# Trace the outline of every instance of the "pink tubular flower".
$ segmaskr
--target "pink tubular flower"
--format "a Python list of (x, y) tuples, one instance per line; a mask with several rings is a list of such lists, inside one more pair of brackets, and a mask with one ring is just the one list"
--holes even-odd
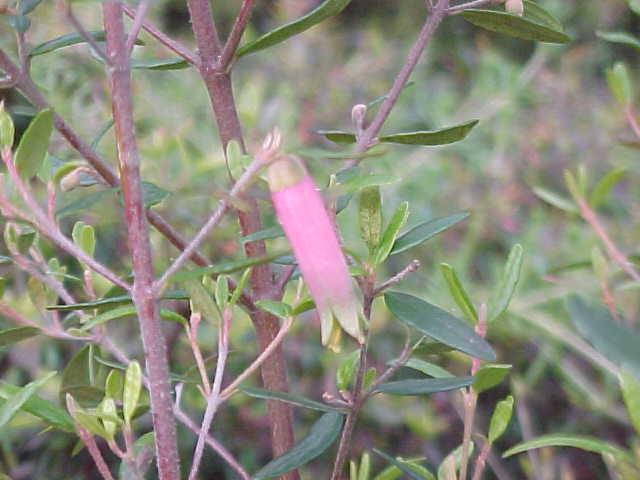
[(291, 245), (303, 277), (315, 302), (321, 321), (322, 344), (334, 350), (338, 350), (342, 328), (350, 335), (363, 344), (364, 338), (360, 316), (360, 305), (355, 293), (352, 280), (349, 274), (346, 261), (339, 244), (337, 235), (321, 196), (300, 159), (292, 156), (283, 156), (269, 166), (268, 175), (272, 199), (276, 214)]

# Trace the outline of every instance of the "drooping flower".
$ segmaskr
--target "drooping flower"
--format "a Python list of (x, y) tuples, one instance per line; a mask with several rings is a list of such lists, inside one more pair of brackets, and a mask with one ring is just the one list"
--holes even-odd
[(361, 343), (364, 342), (360, 304), (356, 296), (353, 283), (349, 273), (345, 257), (341, 249), (334, 226), (326, 209), (322, 198), (301, 160), (292, 156), (283, 156), (269, 165), (268, 176), (272, 199), (276, 214), (291, 245), (302, 275), (315, 302), (321, 321), (322, 344), (334, 350), (338, 350), (342, 329)]

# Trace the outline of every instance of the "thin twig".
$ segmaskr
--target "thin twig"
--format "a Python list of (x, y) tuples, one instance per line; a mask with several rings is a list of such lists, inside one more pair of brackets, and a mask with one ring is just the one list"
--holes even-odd
[(146, 222), (138, 152), (134, 124), (129, 55), (126, 49), (122, 5), (120, 0), (108, 0), (103, 3), (104, 22), (107, 44), (107, 53), (113, 64), (108, 70), (122, 184), (125, 217), (128, 231), (128, 241), (135, 279), (132, 291), (132, 297), (136, 308), (141, 331), (148, 374), (158, 473), (160, 480), (178, 480), (180, 476), (180, 461), (178, 453), (175, 422), (171, 393), (166, 345), (159, 318), (159, 306), (153, 291), (154, 276), (148, 226)]
[(485, 439), (483, 446), (475, 462), (474, 472), (472, 480), (481, 480), (486, 464), (489, 455), (491, 450), (491, 445), (489, 441)]
[(407, 335), (403, 349), (398, 358), (392, 362), (392, 364), (380, 375), (376, 379), (362, 395), (363, 399), (365, 400), (372, 396), (378, 387), (394, 376), (396, 372), (406, 364), (415, 348), (422, 342), (423, 338), (418, 341), (415, 345), (411, 345), (410, 331), (407, 331)]
[(127, 37), (126, 44), (125, 48), (129, 55), (131, 54), (140, 31), (143, 26), (145, 16), (148, 10), (149, 6), (149, 0), (141, 0), (135, 13), (132, 24), (131, 29)]
[(6, 149), (2, 151), (2, 158), (15, 185), (23, 200), (34, 216), (36, 220), (31, 224), (37, 231), (48, 238), (62, 249), (79, 260), (105, 278), (114, 284), (128, 291), (131, 288), (129, 284), (120, 279), (114, 272), (87, 254), (73, 242), (63, 235), (56, 224), (52, 224), (49, 219), (47, 214), (42, 210), (33, 196), (30, 190), (18, 173), (13, 160), (13, 155), (10, 149)]
[(575, 198), (579, 207), (581, 215), (586, 222), (590, 225), (603, 244), (611, 260), (615, 263), (635, 281), (640, 283), (640, 274), (634, 267), (632, 263), (616, 245), (611, 239), (594, 210), (590, 207), (585, 199), (581, 198)]
[(61, 0), (61, 8), (67, 20), (89, 45), (92, 50), (108, 65), (110, 61), (106, 53), (100, 45), (96, 41), (94, 37), (84, 27), (75, 15), (70, 4), (65, 0)]
[(419, 269), (421, 265), (419, 260), (415, 259), (413, 261), (397, 274), (384, 282), (378, 286), (374, 290), (374, 296), (380, 295), (383, 291), (392, 286), (402, 281), (405, 277)]
[(219, 65), (221, 70), (226, 71), (234, 56), (250, 17), (255, 0), (243, 0), (242, 4), (231, 31), (220, 56)]
[(100, 474), (104, 480), (114, 480), (114, 479), (94, 438), (91, 434), (80, 425), (76, 423), (75, 427), (79, 437), (85, 445), (97, 468)]
[(196, 480), (197, 475), (203, 453), (206, 437), (211, 427), (211, 424), (220, 403), (220, 394), (229, 348), (229, 331), (232, 314), (231, 307), (226, 307), (223, 313), (222, 320), (220, 323), (218, 341), (218, 355), (213, 384), (207, 399), (207, 405), (205, 410), (192, 460), (191, 470), (189, 476), (189, 480)]
[(628, 106), (625, 110), (625, 117), (629, 125), (632, 129), (636, 137), (640, 138), (640, 125), (637, 120), (636, 114), (634, 110), (633, 106)]

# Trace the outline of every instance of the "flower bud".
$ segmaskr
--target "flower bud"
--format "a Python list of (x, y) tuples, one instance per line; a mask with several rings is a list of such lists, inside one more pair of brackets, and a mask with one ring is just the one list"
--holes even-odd
[(357, 132), (361, 132), (364, 128), (364, 124), (365, 118), (367, 111), (367, 106), (363, 104), (357, 104), (352, 108), (351, 115), (352, 119), (352, 123)]
[(513, 15), (519, 16), (523, 16), (524, 12), (524, 7), (523, 0), (506, 0), (505, 5), (505, 10), (509, 13)]
[(321, 321), (322, 344), (336, 351), (340, 348), (341, 328), (361, 343), (365, 340), (360, 315), (360, 306), (335, 229), (319, 192), (300, 159), (292, 156), (282, 156), (268, 167), (268, 176), (272, 199), (276, 214), (291, 245), (303, 277), (315, 302)]

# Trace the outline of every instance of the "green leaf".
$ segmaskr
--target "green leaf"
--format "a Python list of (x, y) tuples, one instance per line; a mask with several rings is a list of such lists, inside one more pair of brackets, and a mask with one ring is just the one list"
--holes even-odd
[(614, 43), (621, 44), (632, 47), (638, 51), (640, 51), (640, 39), (626, 32), (620, 31), (612, 31), (608, 32), (602, 31), (596, 31), (596, 35), (600, 38), (606, 41)]
[(182, 281), (182, 285), (187, 292), (191, 300), (192, 305), (192, 309), (202, 314), (207, 320), (217, 323), (220, 318), (220, 314), (215, 303), (210, 295), (199, 280), (194, 278), (190, 278)]
[[(86, 43), (85, 38), (79, 33), (69, 33), (40, 44), (35, 47), (28, 53), (31, 58), (48, 53), (59, 49), (78, 44)], [(97, 41), (105, 41), (105, 32), (101, 30), (99, 31), (92, 31), (87, 33)], [(140, 40), (136, 40), (136, 45), (144, 45), (144, 42)]]
[(320, 130), (316, 132), (329, 140), (335, 143), (340, 144), (352, 144), (356, 143), (357, 139), (355, 134), (347, 132), (336, 130)]
[(126, 305), (111, 309), (97, 315), (89, 320), (81, 327), (81, 331), (88, 331), (99, 325), (104, 324), (112, 320), (133, 316), (137, 314), (135, 306), (131, 305)]
[(374, 265), (380, 265), (387, 259), (393, 248), (400, 230), (405, 223), (409, 215), (408, 206), (408, 202), (402, 202), (395, 211), (384, 231), (379, 245), (375, 252), (373, 260)]
[[(409, 478), (413, 480), (435, 480), (435, 477), (423, 467), (419, 464), (415, 464), (395, 458), (380, 450), (373, 447), (372, 451), (399, 470)], [(378, 479), (377, 475), (376, 479)]]
[(633, 373), (640, 372), (640, 351), (638, 347), (640, 343), (640, 333), (624, 324), (614, 320), (608, 310), (602, 305), (588, 302), (578, 295), (571, 295), (567, 301), (567, 307), (572, 321), (581, 335), (595, 347), (600, 353), (620, 367), (627, 368)]
[(414, 296), (397, 292), (387, 292), (384, 296), (386, 305), (395, 317), (435, 340), (469, 355), (487, 361), (495, 361), (495, 354), (490, 345), (464, 322), (454, 317), (447, 312)]
[(281, 456), (274, 459), (261, 469), (253, 476), (253, 480), (259, 480), (277, 477), (302, 466), (319, 456), (328, 448), (333, 444), (341, 430), (344, 416), (336, 412), (330, 412), (322, 415), (318, 421), (313, 425), (308, 435), (290, 450)]
[(256, 306), (261, 309), (275, 316), (282, 318), (286, 318), (292, 315), (292, 307), (284, 302), (268, 300), (260, 300), (255, 302)]
[(187, 61), (181, 58), (171, 58), (167, 59), (135, 59), (131, 60), (131, 68), (135, 70), (177, 70), (186, 69), (191, 66)]
[(248, 282), (251, 274), (251, 268), (247, 268), (243, 273), (240, 278), (240, 279), (236, 285), (236, 287), (231, 296), (229, 303), (231, 305), (235, 305), (238, 301)]
[(354, 380), (360, 357), (360, 350), (354, 350), (354, 351), (346, 355), (342, 360), (336, 372), (336, 385), (339, 391), (347, 391)]
[(540, 198), (540, 199), (553, 206), (569, 213), (578, 213), (579, 210), (572, 200), (558, 194), (550, 190), (546, 189), (542, 187), (533, 187), (533, 193)]
[(326, 412), (331, 412), (342, 411), (339, 408), (309, 399), (305, 397), (284, 392), (271, 391), (266, 389), (247, 387), (243, 387), (239, 390), (251, 397), (268, 400), (276, 400), (293, 405), (312, 410)]
[(523, 261), (523, 249), (520, 244), (516, 244), (511, 250), (508, 257), (503, 275), (501, 280), (494, 292), (489, 302), (488, 320), (491, 322), (497, 320), (507, 309), (519, 281), (521, 268)]
[(95, 380), (97, 367), (93, 354), (93, 346), (89, 344), (80, 349), (71, 359), (67, 364), (62, 373), (60, 389), (59, 393), (61, 402), (64, 402), (68, 393), (70, 393), (80, 404), (94, 406), (102, 400), (105, 393), (95, 386)]
[(453, 378), (453, 375), (448, 372), (448, 371), (437, 365), (423, 360), (418, 358), (414, 358), (412, 357), (405, 363), (404, 367), (419, 371), (431, 377), (436, 378)]
[(123, 402), (123, 415), (125, 423), (129, 424), (138, 405), (142, 388), (142, 373), (140, 365), (137, 361), (133, 361), (128, 365), (125, 376), (122, 400)]
[(240, 242), (244, 245), (244, 244), (256, 241), (265, 240), (283, 237), (284, 233), (281, 226), (277, 226), (271, 227), (261, 230), (249, 235), (240, 238)]
[(381, 197), (379, 187), (375, 186), (363, 189), (359, 197), (359, 223), (361, 235), (370, 252), (373, 253), (379, 244), (381, 239), (382, 223)]
[(389, 143), (411, 145), (436, 146), (450, 144), (463, 140), (477, 124), (480, 120), (473, 120), (466, 123), (433, 131), (418, 131), (385, 135), (378, 138), (381, 143)]
[(72, 238), (75, 244), (82, 249), (85, 253), (91, 257), (94, 255), (96, 241), (94, 228), (92, 226), (80, 221), (75, 224), (72, 231)]
[(507, 458), (513, 455), (535, 449), (550, 447), (570, 447), (601, 454), (606, 453), (619, 457), (631, 459), (630, 453), (616, 446), (596, 438), (587, 436), (558, 434), (549, 434), (537, 438), (517, 445), (504, 452), (502, 457)]
[(478, 394), (490, 389), (500, 384), (508, 374), (512, 366), (505, 364), (485, 364), (480, 367), (475, 376), (475, 379), (473, 384), (473, 388)]
[(619, 375), (619, 381), (623, 396), (624, 401), (632, 424), (639, 435), (640, 433), (640, 381), (633, 375), (623, 370)]
[(4, 107), (4, 103), (0, 103), (0, 148), (7, 148), (11, 149), (13, 145), (15, 136), (15, 127), (11, 115), (6, 111)]
[(36, 175), (46, 156), (49, 143), (53, 130), (54, 122), (53, 113), (51, 109), (46, 109), (39, 112), (30, 123), (23, 135), (16, 151), (15, 158), (15, 165), (18, 172), (23, 179), (28, 180)]
[(327, 19), (338, 14), (349, 4), (351, 0), (326, 0), (312, 11), (294, 21), (281, 26), (242, 46), (238, 50), (236, 54), (239, 57), (267, 48), (280, 43), (292, 37), (305, 31)]
[(167, 191), (150, 182), (143, 181), (142, 186), (144, 202), (144, 208), (150, 208), (158, 204), (170, 195), (170, 192)]
[[(24, 411), (41, 419), (48, 424), (63, 431), (74, 431), (73, 421), (67, 412), (52, 402), (34, 394), (29, 399), (24, 402), (20, 408)], [(5, 401), (22, 390), (22, 388), (4, 382), (0, 382), (0, 398)]]
[(56, 212), (56, 218), (61, 219), (81, 212), (84, 213), (92, 207), (104, 201), (106, 196), (107, 197), (111, 196), (118, 189), (112, 188), (104, 190), (100, 190), (84, 195), (60, 208)]
[(105, 381), (105, 395), (109, 397), (117, 400), (121, 400), (124, 388), (124, 375), (120, 370), (114, 369), (109, 372)]
[(146, 478), (146, 473), (149, 469), (155, 456), (155, 438), (153, 432), (148, 432), (137, 439), (134, 443), (135, 467), (135, 471), (132, 471), (131, 465), (126, 461), (121, 461), (119, 472), (119, 480), (127, 480), (139, 478)]
[(225, 261), (205, 267), (202, 267), (189, 270), (182, 270), (176, 273), (171, 279), (178, 282), (188, 279), (196, 278), (206, 275), (214, 275), (227, 274), (246, 269), (254, 266), (272, 262), (286, 254), (286, 251), (282, 251), (261, 256)]
[(604, 175), (594, 188), (589, 197), (589, 204), (594, 208), (596, 208), (603, 204), (607, 199), (610, 193), (613, 189), (624, 177), (627, 171), (625, 168), (614, 168)]
[(551, 14), (549, 12), (533, 1), (528, 0), (524, 0), (524, 17), (539, 24), (547, 26), (553, 30), (563, 31), (563, 25)]
[(426, 221), (417, 225), (397, 238), (394, 244), (390, 254), (393, 255), (403, 252), (424, 242), (445, 231), (453, 226), (469, 217), (469, 212), (461, 212), (455, 214)]
[(354, 193), (367, 188), (391, 184), (399, 180), (386, 174), (369, 174), (367, 175), (356, 175), (344, 181), (341, 181), (337, 184), (329, 189), (327, 192), (330, 196), (335, 190), (341, 194), (347, 194)]
[(21, 15), (6, 15), (5, 18), (10, 27), (17, 31), (17, 32), (24, 33), (30, 28), (31, 24), (31, 20), (27, 16)]
[(430, 394), (440, 392), (455, 390), (472, 385), (474, 381), (474, 377), (470, 376), (464, 377), (455, 377), (424, 379), (416, 379), (402, 380), (384, 383), (380, 385), (375, 389), (375, 393), (384, 393), (392, 395), (405, 396), (416, 396)]
[[(111, 306), (126, 304), (131, 304), (132, 300), (130, 295), (118, 295), (113, 297), (108, 296), (104, 298), (93, 301), (74, 304), (56, 305), (48, 305), (46, 310), (61, 311), (84, 310), (91, 310)], [(189, 296), (183, 289), (169, 292), (162, 296), (162, 300), (189, 300)]]
[(477, 312), (471, 300), (459, 279), (455, 271), (451, 265), (444, 263), (440, 264), (442, 274), (447, 284), (450, 294), (458, 306), (465, 315), (474, 325), (478, 320)]
[(626, 65), (622, 62), (616, 62), (613, 67), (607, 70), (606, 74), (608, 86), (614, 97), (624, 108), (633, 102), (633, 93), (632, 84)]
[(498, 403), (491, 418), (489, 427), (488, 438), (489, 443), (492, 444), (503, 435), (511, 419), (513, 410), (514, 402), (513, 396), (509, 396)]
[(0, 430), (4, 428), (5, 426), (24, 405), (35, 393), (42, 386), (54, 376), (55, 376), (56, 372), (50, 372), (38, 380), (31, 382), (6, 398), (5, 402), (0, 407)]
[(216, 283), (216, 287), (214, 292), (214, 296), (217, 304), (220, 310), (222, 310), (227, 306), (229, 298), (229, 285), (228, 278), (223, 275), (218, 277)]
[(369, 480), (371, 468), (371, 458), (368, 452), (364, 452), (362, 455), (360, 465), (357, 474), (357, 480)]
[(464, 19), (477, 26), (493, 32), (499, 33), (526, 40), (537, 41), (551, 43), (567, 43), (571, 41), (570, 37), (564, 33), (526, 17), (519, 17), (502, 11), (478, 9), (467, 9), (462, 15)]
[(38, 327), (24, 326), (20, 327), (11, 328), (4, 330), (0, 331), (0, 348), (17, 343), (40, 334), (41, 330)]

